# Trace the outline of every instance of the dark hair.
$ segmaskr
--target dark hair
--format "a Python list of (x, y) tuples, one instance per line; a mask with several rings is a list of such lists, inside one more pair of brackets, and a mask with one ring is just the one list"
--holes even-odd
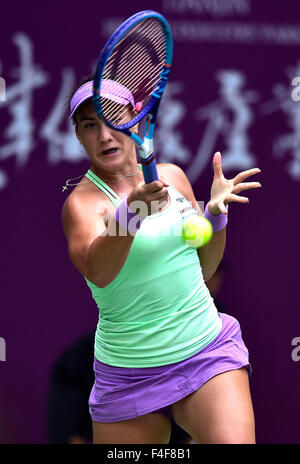
[[(69, 106), (74, 95), (79, 88), (86, 83), (90, 81), (93, 81), (94, 77), (95, 76), (91, 75), (82, 80), (74, 89), (70, 97), (69, 98)], [(72, 121), (75, 127), (77, 124), (76, 117), (79, 107), (75, 112), (72, 117)], [(84, 103), (92, 101), (92, 98), (90, 98), (84, 101), (86, 102)]]

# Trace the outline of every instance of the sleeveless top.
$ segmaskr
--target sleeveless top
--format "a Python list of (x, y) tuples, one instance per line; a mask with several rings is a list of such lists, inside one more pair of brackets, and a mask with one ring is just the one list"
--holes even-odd
[[(196, 249), (188, 246), (184, 243), (181, 234), (182, 220), (189, 215), (197, 213), (191, 204), (174, 187), (168, 186), (170, 200), (169, 205), (161, 212), (146, 217), (134, 239), (127, 260), (117, 277), (109, 284), (102, 289), (85, 279), (99, 310), (99, 318), (95, 335), (94, 351), (96, 359), (109, 365), (123, 367), (151, 367), (175, 363), (192, 356), (209, 344), (219, 334), (222, 324), (216, 307), (203, 278), (201, 267)], [(85, 176), (104, 192), (117, 208), (121, 201), (116, 193), (90, 170)]]

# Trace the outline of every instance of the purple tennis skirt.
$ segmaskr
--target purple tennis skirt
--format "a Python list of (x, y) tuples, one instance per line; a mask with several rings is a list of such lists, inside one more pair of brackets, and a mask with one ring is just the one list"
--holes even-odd
[(252, 372), (247, 349), (243, 341), (239, 322), (233, 317), (223, 313), (219, 313), (222, 323), (222, 328), (218, 336), (202, 350), (191, 357), (176, 363), (161, 366), (141, 368), (128, 368), (112, 366), (102, 363), (95, 358), (94, 363), (95, 382), (91, 391), (89, 401), (89, 409), (91, 417), (94, 422), (102, 422), (106, 423), (115, 422), (131, 419), (151, 412), (162, 413), (171, 416), (171, 405), (176, 402), (199, 389), (203, 384), (216, 375), (228, 371), (246, 367), (250, 376)]

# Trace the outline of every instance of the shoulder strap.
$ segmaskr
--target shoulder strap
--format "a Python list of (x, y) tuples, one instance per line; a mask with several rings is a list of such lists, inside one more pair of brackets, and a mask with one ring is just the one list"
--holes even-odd
[[(121, 201), (120, 197), (102, 180), (94, 173), (89, 169), (85, 175), (88, 179), (94, 183), (97, 187), (105, 193), (112, 202), (116, 208), (117, 207), (118, 207)], [(180, 195), (182, 194), (176, 190), (173, 186), (169, 185), (170, 188), (176, 193)], [(138, 164), (138, 168), (142, 171), (142, 167), (141, 164)]]
[(120, 204), (121, 200), (119, 196), (103, 181), (94, 173), (89, 169), (85, 176), (91, 181), (101, 190), (105, 193), (112, 202), (116, 208)]

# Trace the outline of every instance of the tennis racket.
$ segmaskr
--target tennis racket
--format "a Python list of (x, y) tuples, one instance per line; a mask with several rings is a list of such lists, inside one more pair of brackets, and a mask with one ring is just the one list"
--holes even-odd
[[(147, 10), (133, 15), (118, 27), (105, 45), (97, 62), (94, 77), (93, 102), (97, 114), (110, 128), (121, 131), (135, 142), (139, 150), (145, 183), (151, 182), (158, 179), (155, 157), (153, 150), (153, 139), (157, 113), (162, 96), (169, 76), (173, 52), (173, 41), (171, 31), (168, 23), (164, 17), (155, 11)], [(100, 95), (101, 84), (105, 82), (105, 90), (109, 95), (109, 81), (114, 81), (124, 87), (124, 95), (119, 93), (120, 98), (128, 98), (128, 89), (131, 93), (131, 105), (125, 105), (108, 99)], [(146, 116), (143, 140), (135, 133), (129, 130)]]

